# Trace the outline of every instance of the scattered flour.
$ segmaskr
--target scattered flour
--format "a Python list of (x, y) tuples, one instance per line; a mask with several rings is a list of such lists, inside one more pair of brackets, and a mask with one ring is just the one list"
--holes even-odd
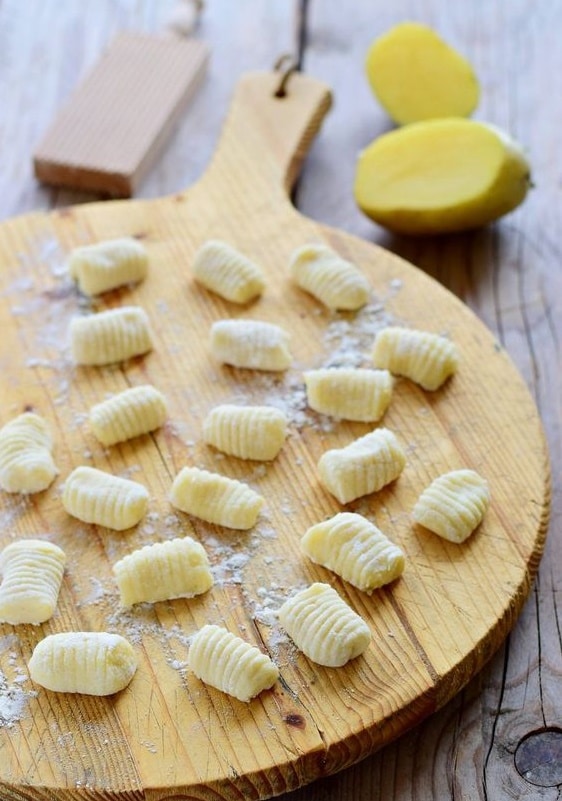
[(28, 674), (19, 664), (18, 655), (15, 649), (19, 648), (19, 638), (15, 635), (7, 635), (0, 638), (0, 654), (9, 671), (9, 675), (0, 669), (0, 728), (11, 728), (26, 716), (26, 710), (29, 700), (37, 696), (37, 691), (25, 689), (25, 685), (29, 682)]

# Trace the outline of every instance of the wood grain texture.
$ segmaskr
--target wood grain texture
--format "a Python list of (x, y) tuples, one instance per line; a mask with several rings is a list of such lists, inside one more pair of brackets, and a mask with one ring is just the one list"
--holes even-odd
[[(560, 311), (559, 231), (561, 227), (558, 178), (561, 169), (558, 141), (560, 109), (544, 92), (550, 76), (560, 74), (560, 52), (556, 38), (562, 10), (557, 2), (519, 0), (508, 4), (453, 4), (440, 0), (417, 3), (401, 0), (385, 8), (358, 2), (347, 15), (334, 0), (315, 0), (306, 11), (301, 54), (305, 70), (333, 86), (336, 101), (300, 179), (296, 202), (309, 216), (379, 243), (420, 266), (468, 304), (504, 344), (536, 398), (549, 440), (554, 479), (552, 525), (537, 582), (518, 622), (498, 655), (443, 709), (389, 746), (352, 768), (283, 797), (290, 801), (335, 799), (366, 801), (427, 799), (555, 799), (559, 789), (534, 785), (517, 774), (512, 757), (521, 737), (536, 729), (559, 724), (561, 713), (559, 691), (562, 662), (560, 615), (560, 434), (561, 430)], [(367, 91), (361, 67), (369, 40), (393, 23), (411, 17), (433, 25), (473, 61), (484, 88), (477, 116), (510, 129), (529, 151), (536, 187), (520, 210), (487, 229), (458, 236), (422, 240), (391, 237), (365, 220), (355, 208), (350, 189), (357, 150), (390, 125)], [(91, 195), (42, 188), (32, 179), (31, 152), (56, 111), (114, 34), (123, 29), (158, 32), (170, 3), (165, 0), (86, 0), (78, 5), (72, 0), (4, 0), (0, 5), (1, 164), (0, 217), (87, 200)], [(210, 74), (166, 151), (138, 190), (144, 198), (180, 191), (202, 172), (212, 152), (233, 85), (242, 70), (269, 67), (278, 54), (297, 47), (299, 3), (271, 0), (231, 3), (215, 0), (207, 5), (200, 33), (213, 49)], [(65, 763), (70, 782), (87, 780), (88, 770), (72, 748), (62, 719), (60, 729), (45, 730), (45, 743), (67, 738)], [(95, 583), (81, 588), (95, 598)]]
[[(344, 768), (390, 741), (447, 702), (483, 666), (507, 635), (526, 597), (541, 554), (549, 502), (549, 474), (541, 426), (529, 394), (502, 348), (472, 313), (442, 287), (394, 255), (299, 215), (285, 196), (330, 105), (329, 90), (315, 79), (293, 75), (286, 98), (275, 97), (278, 73), (256, 73), (240, 79), (215, 157), (202, 180), (185, 193), (154, 201), (85, 205), (49, 215), (30, 215), (4, 223), (0, 235), (0, 256), (4, 283), (2, 371), (8, 382), (3, 405), (10, 416), (30, 407), (48, 417), (55, 431), (61, 479), (80, 463), (143, 479), (153, 498), (148, 520), (125, 535), (80, 524), (64, 515), (56, 489), (31, 498), (13, 518), (12, 533), (21, 536), (45, 527), (68, 554), (69, 566), (56, 618), (38, 629), (17, 631), (17, 669), (24, 671), (33, 643), (50, 631), (111, 629), (137, 642), (142, 664), (128, 689), (110, 699), (70, 698), (43, 691), (28, 699), (26, 713), (8, 732), (15, 754), (3, 768), (6, 792), (25, 783), (28, 794), (48, 784), (68, 799), (77, 796), (83, 782), (70, 782), (63, 766), (66, 744), (44, 753), (39, 732), (65, 716), (72, 739), (79, 739), (88, 791), (119, 796), (140, 789), (146, 798), (164, 798), (172, 794), (267, 797)], [(409, 468), (395, 485), (347, 507), (375, 517), (406, 552), (409, 566), (404, 578), (370, 598), (303, 561), (298, 544), (301, 532), (340, 507), (319, 487), (315, 464), (321, 453), (371, 429), (365, 424), (339, 424), (328, 429), (302, 409), (302, 368), (353, 356), (367, 365), (374, 332), (392, 319), (429, 331), (448, 331), (463, 354), (461, 371), (440, 393), (426, 394), (408, 382), (400, 382), (385, 422), (407, 445)], [(107, 294), (94, 308), (137, 303), (147, 311), (156, 335), (154, 354), (111, 368), (75, 368), (69, 359), (66, 333), (71, 315), (79, 313), (81, 301), (64, 272), (64, 257), (73, 246), (123, 235), (140, 237), (149, 251), (151, 274), (140, 286)], [(330, 580), (371, 626), (374, 641), (367, 656), (338, 671), (322, 669), (295, 654), (277, 627), (264, 617), (262, 598), (274, 589), (277, 598), (316, 579)], [(193, 534), (206, 545), (220, 582), (205, 596), (124, 613), (118, 611), (110, 564), (142, 544), (173, 534)], [(223, 623), (269, 650), (281, 667), (281, 682), (248, 706), (201, 685), (185, 668), (187, 638), (208, 621)], [(186, 462), (249, 481), (267, 500), (267, 515), (250, 535), (237, 535), (172, 512), (167, 500), (171, 479)], [(200, 422), (213, 406), (236, 399), (250, 403), (283, 402), (291, 419), (292, 435), (279, 458), (267, 470), (218, 454), (201, 444)], [(459, 548), (413, 526), (409, 512), (419, 494), (436, 475), (462, 465), (476, 469), (489, 480), (494, 503), (477, 535)], [(357, 315), (327, 313), (288, 281), (286, 271), (292, 250), (310, 241), (324, 241), (367, 273), (376, 296), (368, 307)], [(281, 379), (218, 366), (209, 357), (208, 329), (213, 320), (247, 315), (286, 326), (292, 333), (296, 368)], [(143, 382), (153, 383), (170, 398), (170, 423), (157, 433), (108, 450), (98, 448), (81, 422), (83, 413), (110, 392)], [(240, 310), (200, 289), (189, 277), (189, 263), (207, 239), (224, 239), (261, 264), (268, 276), (268, 292), (250, 308)], [(112, 730), (101, 753), (83, 717)], [(102, 589), (94, 604), (82, 593), (94, 577)], [(119, 770), (124, 749), (132, 776)]]

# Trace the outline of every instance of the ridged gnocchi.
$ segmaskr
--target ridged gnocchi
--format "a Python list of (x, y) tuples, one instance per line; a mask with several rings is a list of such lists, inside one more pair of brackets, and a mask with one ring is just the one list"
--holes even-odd
[(240, 304), (244, 304), (256, 298), (264, 291), (266, 285), (264, 273), (255, 263), (226, 243), (215, 240), (209, 240), (201, 247), (195, 256), (192, 268), (194, 276), (199, 283), (225, 299)]
[(98, 295), (123, 285), (140, 281), (145, 278), (147, 273), (148, 259), (146, 249), (137, 239), (124, 237), (75, 248), (69, 256), (68, 267), (70, 276), (75, 279), (81, 292), (88, 295)]
[(66, 479), (61, 500), (67, 513), (84, 522), (98, 525), (119, 531), (133, 527), (141, 520), (147, 510), (149, 495), (145, 487), (140, 483), (116, 476), (89, 466), (78, 466)]
[(375, 370), (348, 368), (321, 368), (304, 372), (308, 405), (317, 412), (341, 419), (363, 422), (376, 422), (383, 416), (389, 405), (392, 395), (393, 384), (390, 372), (386, 370)]
[(214, 407), (203, 422), (203, 440), (224, 453), (243, 459), (267, 461), (272, 460), (277, 456), (285, 441), (287, 433), (287, 421), (283, 412), (271, 406), (239, 406), (226, 404)]
[(327, 307), (331, 309), (356, 310), (368, 303), (371, 288), (366, 278), (357, 267), (326, 246), (310, 244), (298, 248), (292, 255), (289, 267), (292, 278), (300, 287), (311, 294)]
[(152, 336), (148, 318), (143, 308), (132, 306), (122, 306), (86, 316), (77, 316), (70, 320), (70, 341), (72, 357), (75, 363), (81, 365), (101, 366), (118, 362), (147, 353), (153, 348)]
[(416, 522), (447, 540), (457, 543), (464, 542), (481, 522), (490, 504), (490, 493), (487, 481), (475, 471), (468, 469), (460, 469), (440, 475), (423, 491), (413, 509), (413, 517)]
[(48, 488), (54, 480), (58, 472), (52, 456), (53, 440), (47, 423), (37, 414), (26, 412), (5, 424), (0, 431), (0, 488), (11, 493), (30, 494), (40, 492)]
[(121, 604), (125, 607), (144, 602), (155, 602), (180, 598), (190, 598), (208, 591), (213, 583), (208, 557), (202, 545), (188, 536), (145, 546), (130, 553), (114, 564), (113, 571), (119, 589)]
[(284, 371), (290, 366), (292, 359), (288, 344), (289, 338), (286, 332), (280, 327), (271, 323), (245, 319), (219, 320), (213, 324), (211, 330), (211, 351), (213, 356), (217, 361), (237, 367), (251, 369), (267, 371)]
[(339, 667), (363, 653), (369, 645), (371, 636), (369, 628), (363, 619), (353, 610), (346, 603), (331, 586), (323, 583), (315, 583), (307, 588), (298, 592), (284, 602), (279, 611), (279, 622), (299, 649), (314, 662), (327, 667)]
[(458, 370), (459, 356), (456, 345), (445, 337), (436, 334), (394, 326), (390, 326), (381, 330), (376, 336), (372, 356), (374, 365), (379, 368), (388, 369), (391, 373), (406, 377), (427, 390), (432, 391), (437, 389)]
[(404, 451), (393, 432), (385, 428), (379, 428), (342, 448), (329, 450), (323, 454), (318, 463), (318, 469), (321, 481), (331, 494), (335, 496), (340, 503), (344, 504), (364, 495), (376, 492), (397, 478), (405, 467), (406, 459)]
[(92, 407), (89, 414), (89, 420), (90, 426), (95, 436), (101, 444), (107, 447), (153, 431), (161, 426), (165, 422), (167, 414), (166, 400), (163, 394), (152, 385), (142, 385), (125, 390), (110, 398)]
[(40, 539), (16, 540), (4, 548), (0, 555), (0, 572), (2, 576), (2, 582), (0, 586), (0, 622), (6, 622), (13, 625), (22, 624), (30, 624), (37, 625), (46, 621), (53, 615), (56, 607), (66, 560), (64, 551), (49, 541)]
[(246, 530), (254, 526), (265, 500), (256, 492), (242, 482), (195, 467), (184, 467), (178, 474), (173, 483), (170, 495), (172, 505), (184, 512), (211, 523), (235, 529)]
[(309, 528), (301, 540), (301, 549), (311, 560), (331, 570), (359, 589), (370, 594), (373, 590), (393, 581), (402, 574), (405, 564), (405, 557), (403, 551), (393, 543), (372, 523), (361, 515), (353, 513), (340, 513)]
[(126, 639), (119, 635), (105, 632), (64, 632), (47, 636), (36, 645), (28, 665), (31, 678), (34, 682), (51, 691), (69, 693), (78, 693), (99, 696), (111, 695), (125, 688), (134, 676), (137, 668), (137, 658), (132, 646)]
[(220, 626), (208, 624), (197, 631), (191, 642), (188, 655), (188, 663), (191, 670), (201, 681), (234, 697), (243, 702), (248, 702), (263, 691), (272, 687), (279, 677), (279, 670), (270, 658), (254, 646)]

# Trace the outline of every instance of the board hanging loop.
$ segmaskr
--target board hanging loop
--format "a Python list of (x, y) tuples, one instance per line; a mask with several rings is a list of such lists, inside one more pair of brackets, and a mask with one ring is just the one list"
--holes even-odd
[(298, 71), (298, 66), (292, 55), (288, 54), (283, 54), (278, 58), (274, 64), (274, 71), (279, 72), (280, 74), (280, 80), (273, 96), (277, 98), (284, 98), (287, 94), (287, 86), (291, 75)]

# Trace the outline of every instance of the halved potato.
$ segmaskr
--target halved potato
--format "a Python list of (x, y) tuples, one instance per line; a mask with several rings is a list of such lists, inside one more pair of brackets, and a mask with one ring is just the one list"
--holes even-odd
[(405, 22), (395, 26), (375, 41), (368, 51), (366, 69), (369, 82), (374, 93), (391, 118), (400, 125), (433, 118), (454, 116), (467, 117), (476, 108), (479, 97), (479, 83), (468, 61), (446, 43), (428, 26), (413, 22)]
[(432, 234), (470, 229), (484, 225), (509, 212), (522, 202), (530, 185), (530, 167), (520, 147), (503, 132), (491, 125), (459, 118), (448, 118), (415, 123), (379, 137), (361, 153), (358, 160), (354, 189), (356, 202), (363, 212), (376, 222), (396, 232), (407, 234)]

